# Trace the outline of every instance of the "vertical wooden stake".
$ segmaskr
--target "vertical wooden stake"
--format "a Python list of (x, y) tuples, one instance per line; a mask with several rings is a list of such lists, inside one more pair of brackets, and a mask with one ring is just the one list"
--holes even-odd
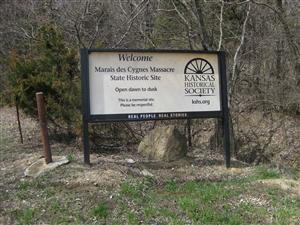
[(46, 164), (50, 163), (52, 162), (52, 158), (50, 146), (49, 141), (47, 123), (46, 116), (46, 112), (44, 102), (43, 92), (39, 92), (37, 93), (36, 94), (37, 106), (39, 119), (41, 130), (41, 136), (43, 145), (45, 160)]
[(18, 103), (17, 98), (15, 102), (17, 117), (18, 127), (20, 136), (20, 140), (23, 145), (23, 138), (22, 129), (20, 121), (19, 108), (19, 107)]

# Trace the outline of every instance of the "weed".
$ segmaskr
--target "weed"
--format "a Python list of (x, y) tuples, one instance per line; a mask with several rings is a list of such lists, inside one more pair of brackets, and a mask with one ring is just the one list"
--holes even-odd
[(199, 196), (201, 199), (203, 203), (211, 203), (214, 201), (215, 201), (220, 198), (224, 199), (225, 194), (224, 190), (220, 184), (212, 183), (205, 183), (199, 187)]
[(174, 220), (177, 219), (177, 216), (175, 212), (167, 208), (160, 208), (159, 211), (160, 215), (165, 218), (170, 218)]
[(45, 188), (43, 191), (43, 195), (47, 198), (49, 198), (55, 195), (55, 191), (51, 188)]
[(193, 181), (189, 181), (184, 184), (183, 185), (183, 190), (184, 188), (187, 192), (192, 193), (198, 190), (199, 186), (200, 185)]
[(22, 181), (19, 186), (19, 189), (22, 190), (27, 190), (31, 185), (31, 183), (30, 182), (25, 180), (26, 181)]
[(26, 208), (28, 209), (25, 209), (21, 211), (17, 211), (16, 216), (16, 217), (20, 224), (25, 224), (23, 225), (32, 224), (35, 212), (35, 210), (31, 208)]
[(63, 211), (63, 210), (59, 202), (58, 200), (57, 202), (56, 198), (50, 205), (51, 209), (55, 212), (59, 212)]
[(71, 162), (75, 161), (76, 157), (75, 159), (75, 155), (70, 153), (70, 154), (67, 155), (67, 158), (69, 162)]
[(170, 192), (174, 192), (178, 191), (178, 185), (176, 181), (172, 180), (172, 181), (167, 182), (165, 186), (165, 189)]
[(279, 171), (273, 168), (271, 168), (264, 166), (258, 166), (256, 169), (256, 173), (258, 177), (256, 178), (261, 179), (270, 179), (279, 178), (280, 176), (280, 175)]
[(180, 206), (188, 217), (194, 221), (198, 221), (200, 219), (199, 216), (199, 205), (193, 197), (184, 197), (179, 200), (179, 204)]
[(140, 192), (139, 191), (136, 186), (135, 186), (132, 184), (125, 182), (127, 183), (123, 183), (121, 187), (121, 194), (122, 194), (128, 197), (133, 198), (140, 198), (141, 196)]
[(138, 218), (137, 218), (136, 214), (132, 212), (128, 212), (127, 216), (128, 222), (128, 224), (132, 225), (136, 225), (139, 224)]
[(23, 200), (27, 198), (28, 196), (27, 192), (23, 190), (21, 190), (17, 192), (16, 195), (19, 199)]
[(97, 217), (98, 218), (107, 220), (105, 219), (108, 217), (109, 213), (109, 208), (107, 203), (105, 202), (100, 202), (97, 206), (97, 207), (93, 209), (93, 215)]
[(300, 170), (295, 168), (290, 168), (289, 171), (291, 177), (296, 180), (299, 179), (300, 179)]
[(28, 190), (31, 186), (31, 183), (28, 181), (22, 181), (21, 183), (20, 181), (19, 188), (19, 189), (17, 193), (16, 192), (16, 196), (20, 199), (23, 200), (28, 198)]
[(153, 217), (156, 213), (157, 209), (156, 208), (152, 206), (147, 206), (149, 207), (146, 207), (143, 209), (145, 217), (148, 218)]

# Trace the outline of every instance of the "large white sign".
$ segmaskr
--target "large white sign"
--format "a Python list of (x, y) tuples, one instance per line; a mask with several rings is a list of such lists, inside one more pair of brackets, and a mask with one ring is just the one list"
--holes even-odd
[(172, 112), (194, 112), (221, 111), (220, 90), (220, 76), (218, 60), (218, 54), (210, 53), (205, 54), (199, 53), (151, 52), (91, 52), (89, 55), (89, 77), (90, 111), (90, 115), (127, 114), (157, 113)]

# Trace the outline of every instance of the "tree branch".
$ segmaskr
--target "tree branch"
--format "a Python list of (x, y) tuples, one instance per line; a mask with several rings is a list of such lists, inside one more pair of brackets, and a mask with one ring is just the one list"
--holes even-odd
[(224, 5), (224, 1), (222, 0), (220, 0), (221, 4), (220, 13), (220, 19), (219, 28), (220, 34), (218, 47), (218, 51), (220, 51), (222, 45), (223, 33), (222, 25), (223, 21), (223, 15)]
[(93, 45), (99, 33), (99, 27), (102, 17), (103, 19), (104, 12), (101, 12), (103, 13), (99, 16), (97, 20), (94, 34), (89, 46), (90, 49)]
[[(120, 39), (112, 48), (116, 48), (125, 38), (129, 32), (132, 26), (134, 21), (145, 8), (146, 8), (147, 4), (146, 4), (142, 7), (141, 8), (131, 19), (128, 19), (130, 20), (126, 23), (129, 24), (126, 30), (123, 35), (122, 35)], [(138, 7), (140, 7), (141, 4), (146, 2), (144, 1), (142, 1)], [(148, 3), (149, 1), (150, 0), (145, 1)]]
[(251, 4), (249, 1), (248, 6), (246, 13), (246, 17), (244, 21), (242, 31), (240, 43), (237, 49), (236, 50), (233, 61), (233, 65), (231, 81), (229, 87), (229, 103), (231, 103), (231, 98), (235, 85), (237, 79), (236, 70), (238, 58), (238, 53), (239, 55), (240, 50), (244, 43), (246, 31), (246, 28), (250, 12), (251, 8)]
[(189, 22), (184, 16), (178, 9), (173, 0), (172, 1), (172, 2), (174, 9), (180, 18), (184, 23), (187, 27), (188, 28), (187, 33), (188, 40), (190, 48), (190, 49), (194, 49), (192, 42), (191, 35), (191, 30), (192, 30), (191, 26)]

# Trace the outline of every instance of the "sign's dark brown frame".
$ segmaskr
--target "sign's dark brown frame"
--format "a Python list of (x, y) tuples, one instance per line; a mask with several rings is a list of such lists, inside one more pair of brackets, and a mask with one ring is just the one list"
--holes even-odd
[[(82, 98), (82, 108), (83, 138), (84, 160), (85, 164), (90, 164), (90, 156), (89, 137), (88, 124), (91, 123), (106, 122), (129, 121), (161, 120), (172, 119), (182, 119), (205, 118), (218, 118), (222, 119), (223, 129), (223, 137), (225, 164), (227, 168), (230, 167), (230, 143), (229, 120), (226, 73), (225, 52), (221, 51), (206, 51), (184, 50), (153, 50), (131, 49), (87, 49), (85, 48), (80, 50), (81, 66), (81, 76)], [(90, 110), (90, 100), (89, 77), (89, 54), (95, 52), (123, 52), (160, 53), (189, 53), (210, 54), (214, 54), (218, 56), (219, 71), (220, 79), (220, 93), (221, 107), (220, 111), (184, 112), (180, 113), (185, 115), (184, 117), (168, 118), (149, 118), (137, 119), (138, 117), (128, 117), (128, 114), (91, 115)], [(165, 114), (170, 114), (174, 112), (162, 112)], [(137, 114), (141, 116), (141, 113)]]

